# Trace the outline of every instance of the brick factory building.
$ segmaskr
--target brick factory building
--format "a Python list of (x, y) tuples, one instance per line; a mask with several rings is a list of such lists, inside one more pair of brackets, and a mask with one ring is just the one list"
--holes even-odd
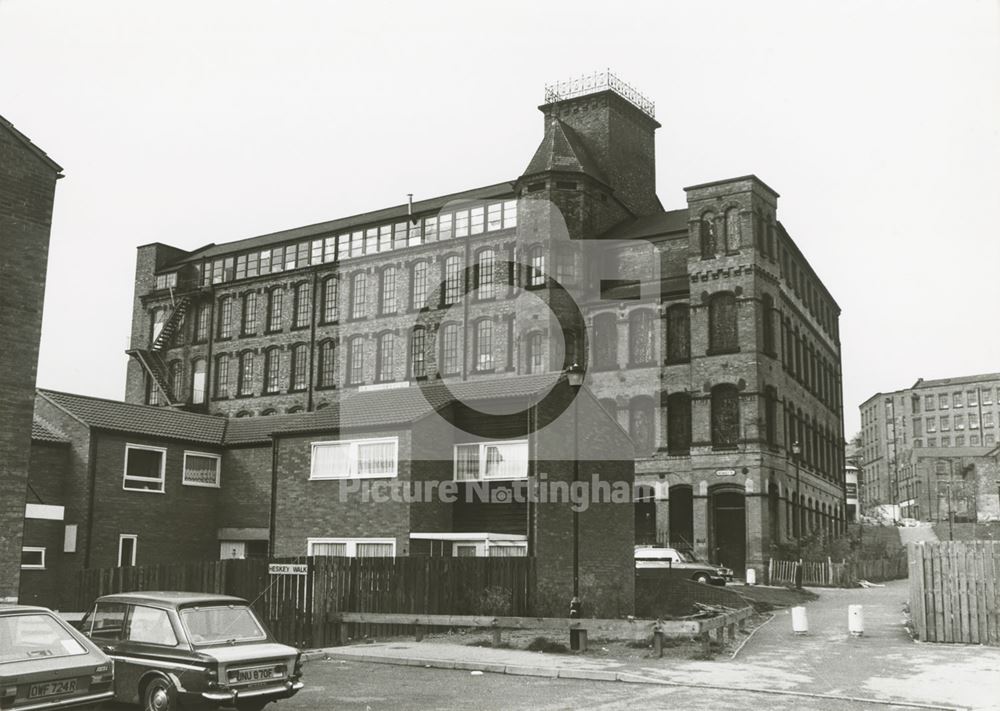
[(416, 388), (434, 382), (463, 383), (558, 373), (577, 361), (586, 368), (586, 387), (631, 436), (636, 448), (635, 542), (667, 542), (738, 569), (764, 565), (772, 545), (818, 529), (830, 533), (843, 529), (845, 518), (839, 307), (777, 217), (777, 193), (753, 175), (687, 187), (683, 209), (664, 210), (655, 190), (654, 105), (610, 73), (584, 83), (547, 86), (542, 141), (521, 175), (490, 186), (191, 251), (153, 243), (138, 248), (126, 401), (238, 418), (321, 411), (357, 391)]
[(35, 552), (23, 549), (24, 508), (31, 450), (32, 416), (52, 214), (56, 180), (62, 177), (62, 168), (5, 119), (0, 117), (0, 302), (0, 331), (3, 335), (0, 347), (0, 602), (17, 599), (21, 562), (34, 563)]

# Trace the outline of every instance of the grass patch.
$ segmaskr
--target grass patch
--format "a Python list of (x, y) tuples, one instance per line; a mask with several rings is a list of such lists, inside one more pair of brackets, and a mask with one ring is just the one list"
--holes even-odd
[(540, 636), (533, 639), (525, 648), (529, 651), (534, 651), (557, 654), (566, 654), (570, 652), (565, 644), (553, 641), (546, 637)]

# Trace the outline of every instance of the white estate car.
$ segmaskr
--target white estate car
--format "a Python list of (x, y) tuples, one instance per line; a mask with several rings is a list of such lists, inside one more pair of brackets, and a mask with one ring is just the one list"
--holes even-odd
[(641, 545), (635, 547), (635, 563), (637, 569), (662, 568), (690, 571), (690, 578), (699, 582), (721, 585), (733, 580), (733, 571), (728, 568), (700, 562), (674, 548)]

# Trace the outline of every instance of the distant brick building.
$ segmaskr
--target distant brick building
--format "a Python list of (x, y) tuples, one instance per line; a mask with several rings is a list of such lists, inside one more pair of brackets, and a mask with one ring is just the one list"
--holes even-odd
[(777, 193), (753, 175), (688, 187), (686, 209), (664, 211), (655, 187), (654, 133), (658, 126), (651, 103), (611, 75), (599, 75), (587, 90), (558, 84), (547, 88), (543, 139), (521, 176), (494, 185), (187, 252), (158, 243), (139, 247), (126, 400), (240, 417), (321, 410), (351, 391), (441, 380), (463, 382), (558, 371), (577, 360), (588, 368), (587, 385), (633, 438), (637, 451), (636, 541), (670, 543), (738, 568), (763, 565), (772, 545), (818, 530), (833, 534), (844, 526), (845, 512), (839, 307), (777, 218)]
[(22, 555), (27, 556), (29, 565), (34, 561), (34, 552), (22, 550), (25, 495), (31, 449), (32, 413), (55, 183), (62, 175), (61, 168), (4, 118), (0, 117), (0, 270), (0, 329), (3, 335), (0, 350), (0, 601), (16, 599)]

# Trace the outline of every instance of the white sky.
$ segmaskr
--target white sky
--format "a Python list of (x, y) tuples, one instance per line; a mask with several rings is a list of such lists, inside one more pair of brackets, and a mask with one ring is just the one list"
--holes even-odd
[(515, 178), (525, 168), (542, 135), (543, 84), (609, 67), (657, 103), (658, 193), (667, 210), (684, 206), (684, 186), (753, 172), (781, 194), (778, 215), (841, 306), (846, 436), (858, 430), (858, 404), (876, 392), (906, 387), (915, 379), (1000, 371), (996, 312), (1000, 266), (1000, 12), (996, 1), (728, 2), (567, 2), (443, 3), (200, 1), (0, 0), (0, 112), (66, 168), (56, 195), (38, 379), (39, 386), (114, 398), (123, 397), (136, 245), (158, 241), (189, 249), (403, 203), (409, 191), (419, 199)]

